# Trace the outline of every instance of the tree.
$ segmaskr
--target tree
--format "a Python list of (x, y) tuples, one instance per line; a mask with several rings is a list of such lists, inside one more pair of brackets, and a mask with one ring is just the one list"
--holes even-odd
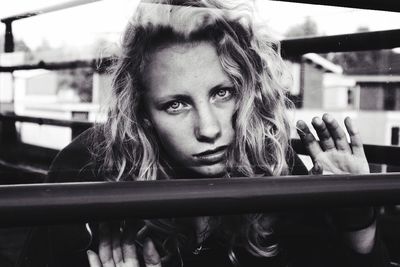
[(52, 49), (51, 45), (50, 44), (46, 39), (42, 39), (42, 43), (41, 41), (40, 47), (39, 45), (35, 50), (35, 52), (37, 52), (48, 51)]
[(20, 51), (22, 52), (31, 53), (31, 50), (26, 44), (23, 40), (16, 40), (14, 44), (14, 51), (16, 52)]
[(287, 37), (300, 37), (313, 36), (318, 35), (318, 28), (317, 23), (308, 16), (307, 16), (303, 22), (303, 23), (296, 25), (293, 26), (289, 28), (285, 35)]
[[(392, 68), (393, 62), (397, 56), (393, 51), (389, 50), (371, 50), (369, 51), (359, 51), (339, 53), (334, 54), (332, 59), (333, 63), (343, 66), (344, 73), (349, 74), (387, 74), (392, 73), (397, 71)], [(355, 32), (365, 32), (369, 31), (369, 27), (361, 26)]]

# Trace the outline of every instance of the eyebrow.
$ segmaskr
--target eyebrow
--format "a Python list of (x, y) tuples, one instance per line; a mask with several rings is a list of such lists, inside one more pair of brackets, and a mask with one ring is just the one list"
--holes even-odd
[(170, 95), (164, 96), (158, 99), (156, 99), (156, 103), (158, 104), (162, 104), (171, 100), (177, 100), (190, 101), (191, 99), (188, 95), (184, 94), (172, 94), (174, 95)]

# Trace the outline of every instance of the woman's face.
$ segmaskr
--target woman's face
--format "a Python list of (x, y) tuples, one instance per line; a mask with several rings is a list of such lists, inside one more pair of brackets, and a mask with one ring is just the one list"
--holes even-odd
[(235, 97), (233, 85), (229, 78), (223, 70), (215, 48), (211, 43), (201, 42), (202, 43), (180, 44), (172, 45), (153, 52), (144, 71), (144, 80), (147, 90), (145, 96), (145, 105), (153, 126), (166, 153), (173, 165), (201, 176), (212, 177), (223, 175), (226, 169), (226, 156), (227, 146), (233, 141), (234, 131), (231, 120), (235, 110)]

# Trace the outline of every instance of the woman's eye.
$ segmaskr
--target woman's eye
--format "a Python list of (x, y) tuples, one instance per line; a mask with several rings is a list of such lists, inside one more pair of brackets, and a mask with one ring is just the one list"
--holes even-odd
[(230, 100), (233, 95), (232, 89), (226, 88), (222, 88), (217, 90), (214, 96), (216, 99), (217, 100)]
[(227, 93), (227, 90), (219, 90), (217, 93), (217, 94), (219, 97), (223, 97), (227, 95), (228, 91)]
[(173, 101), (171, 102), (166, 104), (165, 108), (166, 112), (171, 113), (178, 113), (185, 109), (186, 105), (183, 103), (179, 101)]

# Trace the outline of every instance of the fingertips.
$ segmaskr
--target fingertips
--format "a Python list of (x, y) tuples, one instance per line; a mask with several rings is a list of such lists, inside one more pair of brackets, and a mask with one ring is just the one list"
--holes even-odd
[(324, 113), (322, 117), (322, 120), (326, 123), (332, 123), (335, 119), (328, 113)]
[(303, 120), (298, 120), (296, 126), (298, 131), (303, 132), (308, 129), (307, 125), (306, 124)]
[(346, 117), (345, 121), (345, 125), (350, 137), (351, 145), (353, 153), (357, 156), (361, 157), (365, 157), (363, 145), (363, 143), (357, 127), (355, 125), (353, 121), (348, 117)]
[(313, 141), (313, 136), (310, 130), (305, 122), (301, 120), (299, 120), (296, 125), (298, 133), (302, 140), (303, 139), (311, 139), (306, 141)]
[(161, 262), (160, 257), (156, 249), (154, 244), (151, 240), (150, 238), (147, 238), (144, 243), (143, 251), (143, 255), (146, 266), (161, 266)]
[(298, 129), (298, 133), (304, 145), (313, 161), (315, 161), (317, 157), (317, 156), (321, 151), (321, 149), (314, 136), (311, 132), (307, 125), (304, 121), (300, 120), (299, 120), (296, 125)]
[(312, 124), (317, 133), (318, 137), (319, 137), (321, 146), (325, 151), (328, 150), (333, 149), (335, 148), (335, 144), (329, 131), (323, 120), (319, 117), (314, 117), (312, 121)]
[(344, 121), (344, 122), (347, 130), (350, 136), (351, 135), (357, 135), (359, 133), (358, 129), (353, 121), (350, 117), (346, 117)]
[(346, 134), (342, 128), (339, 124), (337, 120), (333, 118), (330, 114), (326, 113), (325, 113), (322, 118), (326, 125), (334, 141), (335, 145), (338, 150), (341, 150), (349, 152), (351, 151), (346, 135)]
[(99, 257), (95, 252), (91, 250), (87, 250), (87, 254), (90, 267), (102, 267), (101, 261)]
[(325, 113), (322, 118), (322, 119), (330, 131), (331, 134), (335, 136), (336, 135), (340, 132), (337, 131), (341, 129), (338, 122), (337, 121), (334, 117), (327, 113)]
[(312, 120), (313, 127), (314, 126), (322, 126), (323, 122), (323, 120), (319, 117), (314, 117)]

